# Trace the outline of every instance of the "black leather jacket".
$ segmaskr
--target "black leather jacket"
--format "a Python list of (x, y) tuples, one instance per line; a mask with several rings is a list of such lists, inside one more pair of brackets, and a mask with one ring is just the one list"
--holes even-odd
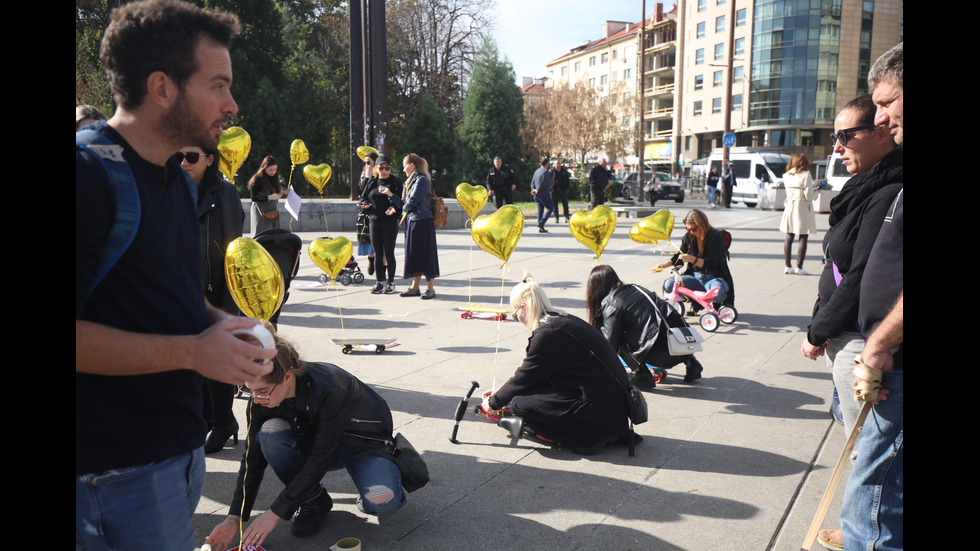
[[(666, 320), (670, 313), (670, 307), (650, 290), (643, 289), (653, 302), (648, 299), (636, 284), (627, 284), (614, 288), (601, 302), (601, 332), (607, 339), (614, 350), (630, 364), (635, 364), (631, 359), (642, 362), (651, 351), (660, 333), (662, 325), (661, 319)], [(655, 313), (653, 303), (656, 303), (660, 316)]]
[[(250, 424), (249, 441), (242, 462), (229, 515), (241, 515), (247, 521), (255, 500), (267, 463), (256, 437), (265, 421), (273, 417), (288, 420), (296, 432), (312, 436), (312, 452), (299, 472), (269, 507), (280, 518), (289, 519), (335, 462), (337, 449), (341, 446), (369, 447), (383, 449), (386, 441), (393, 441), (393, 424), (390, 410), (383, 398), (367, 385), (336, 365), (324, 363), (308, 363), (306, 373), (297, 377), (295, 398), (288, 399), (272, 409), (249, 403)], [(241, 510), (243, 479), (245, 484), (245, 510)]]

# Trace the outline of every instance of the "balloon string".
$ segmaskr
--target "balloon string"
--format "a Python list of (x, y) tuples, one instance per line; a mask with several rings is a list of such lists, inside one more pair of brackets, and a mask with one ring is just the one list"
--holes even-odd
[[(491, 390), (495, 390), (496, 386), (495, 381), (498, 355), (502, 324), (504, 320), (503, 316), (498, 316), (497, 336), (492, 367), (492, 377)], [(508, 265), (508, 270), (503, 269), (504, 266), (501, 266), (501, 286), (500, 297), (498, 306), (501, 310), (503, 306), (503, 300), (505, 289), (506, 272), (510, 270)]]
[(468, 283), (468, 305), (473, 306), (472, 299), (472, 271), (473, 267), (472, 263), (473, 257), (473, 243), (470, 246)]
[(251, 402), (247, 408), (247, 431), (246, 435), (245, 470), (242, 480), (243, 481), (242, 494), (242, 501), (239, 520), (239, 534), (240, 548), (242, 547), (243, 539), (244, 511), (246, 500), (246, 482), (248, 475), (248, 463), (247, 459), (250, 449), (251, 435), (252, 410), (251, 406), (254, 402), (250, 399)]
[(341, 332), (342, 338), (346, 340), (345, 330), (343, 320), (339, 291), (339, 287), (337, 287), (337, 283), (336, 278), (334, 278), (333, 285), (336, 291), (337, 300), (338, 304), (338, 315), (340, 319), (341, 328)]

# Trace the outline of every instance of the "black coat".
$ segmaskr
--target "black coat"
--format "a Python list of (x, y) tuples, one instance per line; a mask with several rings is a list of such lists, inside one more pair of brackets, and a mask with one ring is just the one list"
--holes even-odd
[[(612, 348), (632, 366), (636, 366), (648, 356), (653, 349), (674, 310), (653, 293), (634, 284), (616, 286), (602, 301), (600, 313), (600, 330), (609, 342)], [(683, 319), (675, 325), (683, 327)], [(659, 317), (655, 309), (654, 303), (659, 311)]]
[(489, 399), (490, 407), (497, 409), (513, 401), (516, 412), (518, 402), (536, 414), (525, 416), (525, 422), (541, 434), (567, 445), (589, 447), (610, 435), (626, 437), (629, 430), (626, 397), (628, 379), (615, 352), (599, 331), (574, 315), (553, 315), (529, 336), (525, 360), (512, 377)]
[[(728, 265), (728, 250), (724, 235), (720, 230), (713, 228), (705, 238), (704, 251), (699, 251), (697, 240), (691, 237), (690, 233), (685, 233), (680, 248), (681, 253), (689, 254), (704, 260), (702, 267), (698, 268), (691, 264), (683, 275), (691, 275), (695, 272), (703, 272), (724, 280), (728, 284), (729, 288), (724, 304), (734, 306), (735, 289), (732, 275)], [(677, 265), (679, 254), (675, 254), (672, 259), (672, 263)]]
[[(265, 421), (274, 418), (286, 419), (300, 434), (313, 434), (312, 452), (301, 470), (279, 495), (269, 508), (280, 518), (289, 519), (302, 503), (304, 497), (309, 496), (336, 459), (336, 451), (341, 446), (372, 447), (384, 447), (383, 442), (374, 443), (372, 439), (392, 440), (393, 424), (389, 407), (380, 395), (349, 373), (335, 365), (324, 363), (308, 363), (306, 372), (296, 378), (296, 397), (288, 399), (272, 409), (249, 403), (250, 426), (248, 446), (242, 460), (237, 483), (229, 514), (243, 516), (247, 521), (268, 463), (262, 453), (260, 443), (256, 437)], [(244, 491), (245, 509), (242, 513), (243, 481), (247, 484)]]
[(216, 178), (209, 185), (199, 190), (197, 210), (200, 226), (203, 260), (203, 272), (205, 295), (211, 304), (233, 315), (239, 315), (239, 309), (232, 299), (228, 289), (224, 271), (224, 262), (227, 245), (235, 239), (242, 236), (245, 216), (237, 189), (223, 178)]

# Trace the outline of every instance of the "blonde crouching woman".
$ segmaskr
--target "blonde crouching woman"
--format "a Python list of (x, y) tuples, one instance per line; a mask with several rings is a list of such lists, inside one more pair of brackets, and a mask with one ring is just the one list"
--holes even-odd
[(513, 377), (497, 390), (484, 396), (483, 410), (498, 410), (509, 404), (514, 414), (522, 418), (525, 431), (541, 439), (559, 444), (581, 454), (595, 454), (611, 441), (626, 443), (630, 434), (625, 390), (628, 380), (616, 354), (602, 334), (584, 321), (553, 307), (539, 284), (528, 276), (512, 290), (511, 305), (517, 319), (526, 325), (531, 332), (524, 361)]

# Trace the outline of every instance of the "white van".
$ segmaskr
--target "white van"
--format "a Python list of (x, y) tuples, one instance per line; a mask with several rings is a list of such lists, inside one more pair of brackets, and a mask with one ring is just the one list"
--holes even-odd
[(835, 153), (828, 157), (827, 164), (827, 180), (830, 185), (832, 190), (841, 190), (844, 185), (852, 176), (846, 169), (838, 153)]
[[(789, 154), (776, 150), (756, 148), (739, 147), (730, 149), (729, 160), (733, 167), (736, 178), (736, 186), (733, 191), (732, 200), (742, 202), (748, 207), (753, 208), (758, 204), (758, 190), (782, 184), (782, 178), (790, 158)], [(723, 174), (722, 166), (723, 158), (722, 150), (714, 150), (709, 159), (709, 167), (717, 167), (718, 173)]]

